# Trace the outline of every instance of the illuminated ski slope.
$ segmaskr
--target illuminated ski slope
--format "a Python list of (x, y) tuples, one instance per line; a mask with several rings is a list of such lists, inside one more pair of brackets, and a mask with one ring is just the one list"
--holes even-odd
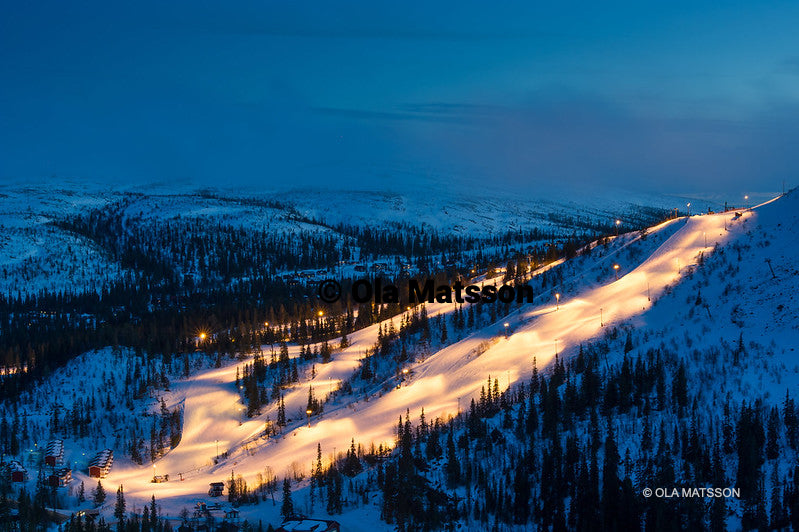
[[(294, 420), (283, 434), (271, 439), (258, 438), (264, 427), (264, 416), (248, 421), (234, 387), (236, 365), (208, 371), (175, 385), (174, 397), (185, 397), (184, 437), (178, 447), (157, 462), (154, 473), (171, 475), (169, 483), (151, 484), (153, 471), (150, 467), (117, 468), (108, 479), (112, 485), (124, 484), (127, 495), (146, 499), (153, 493), (169, 508), (171, 497), (176, 507), (189, 506), (196, 497), (205, 493), (209, 482), (229, 479), (232, 472), (250, 481), (267, 466), (280, 478), (294, 466), (308, 470), (319, 442), (325, 455), (348, 448), (351, 438), (367, 446), (372, 442), (392, 445), (398, 417), (409, 410), (415, 418), (423, 407), (427, 419), (454, 414), (478, 392), (488, 376), (499, 378), (502, 387), (530, 376), (534, 356), (540, 368), (547, 365), (555, 354), (601, 334), (602, 324), (617, 323), (638, 316), (652, 306), (654, 300), (698, 263), (701, 255), (711, 253), (715, 244), (723, 244), (742, 232), (742, 221), (754, 215), (750, 210), (735, 218), (734, 213), (700, 216), (669, 221), (649, 231), (653, 235), (663, 232), (671, 236), (639, 264), (626, 264), (620, 256), (615, 258), (620, 266), (618, 280), (594, 287), (582, 279), (573, 280), (583, 287), (575, 297), (561, 299), (560, 305), (525, 305), (519, 311), (438, 352), (412, 367), (404, 384), (385, 393), (329, 404), (324, 414), (307, 425), (304, 413), (309, 383), (301, 383), (285, 395), (287, 415)], [(376, 342), (378, 324), (349, 335), (350, 347), (334, 356), (333, 363), (317, 365), (318, 374), (312, 382), (317, 397), (322, 397), (355, 371), (365, 350)], [(435, 304), (427, 306), (431, 315), (452, 310), (452, 305)], [(229, 457), (213, 464), (218, 441), (219, 452), (229, 451)], [(602, 267), (613, 266), (605, 258)], [(184, 481), (176, 480), (182, 472)]]

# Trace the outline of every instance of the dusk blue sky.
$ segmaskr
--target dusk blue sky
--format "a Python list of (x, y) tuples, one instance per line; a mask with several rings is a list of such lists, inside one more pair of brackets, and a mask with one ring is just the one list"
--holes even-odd
[(404, 182), (437, 181), (456, 186), (485, 182), (528, 191), (545, 186), (613, 185), (623, 188), (671, 193), (769, 191), (797, 184), (799, 168), (799, 2), (710, 2), (649, 3), (554, 2), (548, 7), (526, 2), (356, 2), (96, 2), (4, 2), (0, 16), (0, 180), (56, 175), (122, 182), (181, 181), (204, 185), (382, 187)]

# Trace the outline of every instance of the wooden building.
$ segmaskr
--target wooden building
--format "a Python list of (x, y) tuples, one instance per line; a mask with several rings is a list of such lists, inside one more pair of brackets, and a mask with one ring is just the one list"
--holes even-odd
[(27, 478), (27, 470), (17, 461), (10, 461), (7, 466), (8, 475), (12, 483), (13, 482), (24, 482)]
[(210, 482), (210, 488), (208, 492), (209, 496), (214, 497), (218, 497), (223, 495), (224, 487), (224, 482)]
[(89, 476), (97, 478), (105, 478), (110, 471), (113, 463), (113, 451), (110, 449), (105, 449), (97, 454), (89, 464)]
[(46, 465), (54, 467), (63, 462), (64, 448), (62, 440), (52, 440), (47, 445), (44, 460)]
[(337, 521), (304, 518), (302, 517), (288, 519), (280, 527), (276, 529), (276, 532), (340, 532), (340, 525)]
[(62, 468), (57, 470), (52, 474), (48, 477), (48, 484), (52, 487), (63, 487), (68, 485), (72, 480), (72, 473), (71, 469), (67, 468)]

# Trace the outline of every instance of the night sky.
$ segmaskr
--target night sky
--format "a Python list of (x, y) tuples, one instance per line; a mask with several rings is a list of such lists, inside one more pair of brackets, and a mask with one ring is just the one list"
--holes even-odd
[(565, 3), (543, 8), (528, 1), (491, 6), (486, 2), (253, 2), (229, 3), (141, 1), (127, 2), (49, 2), (5, 2), (0, 10), (0, 179), (4, 181), (55, 175), (121, 182), (189, 182), (203, 185), (391, 187), (401, 182), (436, 182), (465, 187), (488, 183), (526, 191), (548, 186), (610, 185), (624, 189), (675, 193), (704, 192), (775, 191), (799, 181), (799, 2)]

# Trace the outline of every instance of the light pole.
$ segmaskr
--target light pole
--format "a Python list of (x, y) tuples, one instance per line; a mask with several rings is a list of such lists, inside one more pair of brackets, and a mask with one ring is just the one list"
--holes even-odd
[(603, 327), (604, 327), (603, 316), (603, 309), (601, 306), (600, 311), (600, 326)]
[(689, 203), (691, 202), (687, 203), (686, 208), (687, 206), (687, 215), (690, 216), (690, 209), (691, 203)]
[(614, 264), (613, 267), (616, 281), (617, 279), (618, 281), (618, 271), (620, 267), (618, 264)]
[(560, 293), (555, 293), (556, 303), (556, 310), (559, 310), (559, 305)]
[(621, 221), (620, 219), (616, 219), (615, 221), (616, 235), (617, 237), (619, 234), (619, 227), (621, 223)]
[(557, 357), (558, 353), (558, 339), (555, 339), (555, 354)]
[(747, 210), (749, 208), (748, 199), (749, 201), (749, 196), (747, 195), (744, 196), (745, 202), (745, 206)]
[(311, 428), (311, 417), (312, 411), (310, 408), (306, 410), (306, 413), (308, 417), (308, 428)]
[(510, 323), (506, 322), (504, 324), (505, 337), (508, 338), (509, 336), (509, 324)]

